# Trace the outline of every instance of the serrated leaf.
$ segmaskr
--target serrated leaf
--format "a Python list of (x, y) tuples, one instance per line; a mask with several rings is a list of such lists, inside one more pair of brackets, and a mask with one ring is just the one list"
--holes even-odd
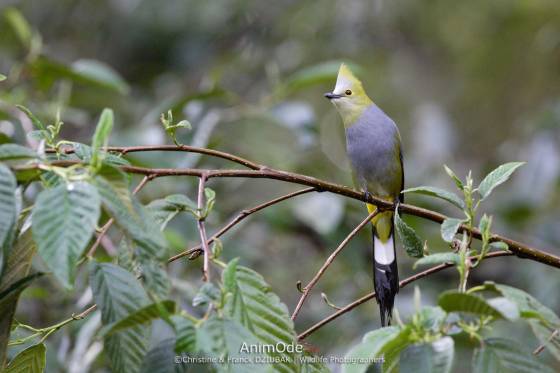
[(8, 143), (10, 144), (4, 144), (0, 145), (0, 160), (4, 161), (9, 160), (30, 159), (34, 159), (39, 157), (37, 153), (33, 150), (29, 148), (22, 146), (18, 144), (14, 144)]
[(375, 330), (364, 335), (361, 343), (353, 347), (345, 356), (345, 358), (352, 359), (352, 361), (360, 361), (361, 358), (364, 363), (354, 363), (342, 364), (342, 373), (364, 373), (372, 363), (366, 363), (366, 361), (381, 357), (380, 353), (384, 345), (390, 341), (399, 337), (401, 329), (393, 326), (389, 326)]
[(508, 180), (511, 175), (516, 169), (525, 164), (525, 162), (511, 162), (502, 165), (497, 168), (488, 174), (483, 180), (478, 187), (478, 191), (481, 196), (482, 200), (488, 197), (493, 190), (495, 188), (501, 184)]
[[(144, 290), (133, 274), (118, 266), (108, 263), (98, 263), (93, 260), (90, 264), (90, 283), (94, 299), (100, 310), (103, 325), (108, 325), (122, 319), (149, 304), (149, 300)], [(139, 372), (148, 347), (148, 328), (137, 326), (119, 332), (105, 339), (105, 349), (109, 357), (114, 372), (131, 373)]]
[[(31, 267), (32, 259), (35, 253), (35, 244), (32, 238), (31, 230), (27, 228), (17, 239), (12, 247), (8, 248), (6, 253), (7, 257), (5, 263), (4, 271), (1, 277), (0, 286), (0, 291), (5, 291), (13, 285), (27, 276)], [(0, 300), (0, 329), (0, 363), (5, 360), (6, 349), (9, 338), (13, 318), (19, 297), (19, 293), (11, 293), (12, 295), (4, 299)]]
[[(17, 183), (15, 177), (7, 166), (0, 164), (0, 254), (3, 258), (4, 246), (7, 239), (15, 227), (17, 217), (16, 198), (16, 191)], [(2, 274), (3, 260), (0, 263), (0, 275)]]
[(464, 221), (463, 219), (450, 218), (446, 218), (440, 226), (442, 239), (447, 242), (451, 242), (452, 241), (460, 226)]
[(464, 203), (455, 193), (449, 192), (443, 189), (435, 187), (427, 186), (419, 186), (421, 187), (410, 188), (402, 191), (401, 193), (414, 193), (426, 195), (436, 197), (444, 200), (449, 202), (454, 205), (460, 209), (464, 209)]
[(9, 363), (4, 373), (41, 373), (44, 371), (46, 363), (46, 349), (45, 344), (41, 343), (29, 347), (17, 354)]
[(94, 182), (98, 190), (102, 200), (103, 206), (116, 221), (119, 226), (127, 233), (142, 250), (141, 253), (150, 258), (164, 259), (166, 255), (166, 242), (164, 237), (153, 217), (132, 195), (128, 189), (128, 185), (126, 175), (119, 170), (111, 166), (104, 164), (100, 171), (96, 176)]
[(420, 238), (413, 229), (404, 222), (399, 215), (397, 210), (395, 210), (394, 217), (394, 225), (398, 235), (408, 255), (415, 258), (419, 258), (423, 256), (423, 251), (424, 245)]
[(412, 269), (416, 269), (418, 266), (425, 265), (434, 265), (446, 263), (452, 263), (456, 265), (460, 262), (460, 255), (456, 253), (450, 252), (443, 253), (436, 253), (425, 256), (415, 262)]
[(476, 349), (473, 358), (473, 372), (480, 372), (513, 373), (531, 373), (535, 372), (552, 373), (552, 369), (539, 361), (538, 359), (514, 340), (499, 338), (490, 338), (484, 340), (482, 348)]
[[(87, 145), (79, 143), (73, 143), (74, 151), (75, 155), (81, 160), (86, 163), (91, 163), (92, 157), (92, 148)], [(126, 165), (130, 165), (130, 162), (122, 157), (111, 153), (101, 150), (99, 151), (102, 156), (104, 163), (111, 165), (119, 166)]]
[(491, 316), (497, 318), (503, 318), (511, 320), (515, 319), (519, 312), (512, 311), (512, 307), (511, 304), (506, 305), (498, 301), (494, 304), (490, 303), (483, 298), (472, 294), (462, 293), (454, 291), (446, 291), (439, 296), (438, 305), (447, 312), (461, 312), (474, 314), (484, 316)]
[(142, 366), (141, 373), (171, 373), (194, 372), (206, 372), (205, 365), (203, 364), (199, 364), (179, 363), (177, 360), (177, 355), (174, 351), (174, 346), (175, 340), (172, 338), (167, 338), (160, 341), (150, 349), (144, 359)]
[(412, 345), (407, 348), (401, 353), (400, 360), (400, 369), (402, 372), (429, 373), (446, 373), (450, 372), (453, 364), (454, 350), (454, 342), (451, 337), (447, 336), (430, 343), (418, 344)]
[(105, 108), (102, 112), (96, 127), (92, 142), (92, 155), (91, 162), (94, 166), (99, 167), (101, 161), (104, 154), (101, 154), (100, 150), (107, 145), (108, 139), (113, 127), (113, 112), (111, 109)]
[(135, 326), (145, 324), (161, 317), (162, 316), (161, 311), (162, 307), (167, 313), (174, 313), (176, 308), (175, 302), (170, 300), (166, 300), (159, 303), (153, 303), (147, 306), (145, 306), (112, 323), (105, 326), (100, 333), (103, 336), (109, 336), (119, 331)]
[[(267, 364), (260, 364), (256, 363), (257, 359), (263, 361), (266, 356), (264, 353), (252, 352), (244, 349), (244, 346), (258, 345), (261, 343), (252, 333), (239, 323), (233, 320), (225, 319), (221, 319), (214, 315), (202, 324), (198, 330), (197, 339), (199, 343), (199, 348), (211, 357), (224, 359), (223, 363), (219, 363), (215, 365), (217, 369), (229, 372), (263, 372), (270, 371), (271, 367)], [(246, 364), (235, 363), (230, 359), (242, 359), (244, 358), (251, 358)]]
[(197, 344), (197, 330), (193, 322), (186, 318), (179, 316), (173, 316), (172, 319), (175, 325), (176, 335), (176, 341), (174, 349), (176, 353), (180, 354), (183, 353), (193, 354), (198, 351)]
[(45, 190), (38, 195), (32, 216), (33, 236), (38, 246), (39, 253), (47, 265), (62, 284), (67, 288), (71, 288), (73, 284), (76, 270), (76, 264), (94, 232), (100, 213), (100, 199), (96, 189), (88, 183), (82, 182), (62, 184), (54, 188)]
[(193, 299), (193, 306), (205, 306), (210, 303), (214, 303), (218, 302), (221, 296), (221, 292), (214, 284), (210, 283), (205, 283), (199, 290)]
[[(287, 345), (295, 343), (296, 339), (293, 323), (289, 315), (287, 307), (281, 302), (277, 295), (272, 292), (270, 287), (261, 275), (250, 269), (237, 264), (237, 260), (232, 260), (222, 274), (223, 288), (226, 294), (224, 312), (228, 317), (232, 318), (249, 330), (259, 339), (260, 343), (269, 344), (283, 343)], [(284, 360), (278, 366), (278, 370), (286, 371), (295, 370), (295, 354), (287, 352), (272, 352), (268, 355)]]
[(511, 321), (515, 321), (519, 318), (520, 314), (519, 310), (516, 304), (510, 300), (504, 297), (498, 297), (492, 298), (486, 300), (488, 304), (499, 312), (507, 319)]
[(531, 295), (519, 289), (510, 286), (486, 282), (485, 286), (487, 290), (493, 290), (499, 292), (504, 297), (515, 303), (520, 311), (520, 315), (525, 318), (536, 318), (544, 321), (555, 327), (560, 327), (560, 318), (549, 308), (544, 305)]

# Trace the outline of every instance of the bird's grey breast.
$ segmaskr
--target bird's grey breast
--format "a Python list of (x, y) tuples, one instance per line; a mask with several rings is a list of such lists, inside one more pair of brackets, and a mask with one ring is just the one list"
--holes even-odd
[(397, 197), (402, 187), (402, 168), (400, 160), (400, 137), (396, 125), (383, 111), (373, 104), (365, 110), (356, 123), (346, 129), (347, 152), (353, 168), (355, 180), (359, 187), (381, 197)]

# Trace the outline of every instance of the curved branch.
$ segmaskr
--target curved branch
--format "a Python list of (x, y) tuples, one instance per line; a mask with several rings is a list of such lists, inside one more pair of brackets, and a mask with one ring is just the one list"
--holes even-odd
[[(231, 169), (227, 170), (211, 169), (196, 169), (148, 168), (133, 166), (119, 166), (123, 171), (136, 174), (147, 175), (155, 175), (155, 177), (174, 176), (198, 176), (207, 175), (208, 179), (221, 177), (225, 178), (230, 177), (260, 178), (277, 180), (314, 187), (318, 191), (326, 191), (376, 205), (380, 211), (390, 210), (394, 208), (393, 203), (374, 196), (365, 194), (349, 187), (336, 184), (305, 175), (283, 171), (276, 170), (263, 166), (258, 170), (243, 170)], [(510, 251), (519, 257), (529, 259), (558, 268), (560, 268), (560, 257), (539, 250), (519, 242), (500, 235), (495, 234), (490, 237), (491, 242), (500, 241), (506, 243)], [(399, 204), (399, 212), (424, 218), (441, 224), (447, 217), (442, 214), (433, 211), (407, 204)], [(470, 229), (464, 224), (459, 227), (458, 232), (470, 232), (474, 238), (481, 239), (481, 233), (477, 228)], [(64, 167), (80, 163), (76, 161), (53, 161), (52, 165)], [(13, 170), (37, 169), (41, 165), (27, 165), (25, 166), (15, 166)]]
[(321, 277), (334, 260), (339, 253), (344, 249), (349, 242), (366, 224), (370, 222), (372, 218), (376, 216), (380, 211), (376, 209), (371, 213), (356, 226), (339, 245), (327, 259), (323, 265), (309, 283), (303, 288), (303, 292), (292, 314), (291, 319), (294, 320), (297, 316), (301, 309), (310, 292)]
[[(325, 318), (298, 335), (298, 340), (303, 340), (321, 327), (369, 300), (375, 298), (375, 291), (362, 297), (342, 308), (338, 311)], [(419, 279), (440, 271), (454, 266), (454, 264), (449, 263), (445, 263), (430, 268), (407, 278), (399, 283), (399, 287), (402, 288), (411, 283)], [(510, 252), (504, 251), (488, 253), (483, 259), (514, 255)], [(473, 261), (477, 261), (480, 256), (473, 256), (469, 258)]]
[[(108, 152), (115, 152), (124, 155), (129, 153), (140, 152), (162, 151), (198, 153), (228, 160), (239, 164), (254, 170), (259, 170), (263, 168), (263, 166), (256, 163), (235, 155), (215, 150), (184, 145), (158, 145), (154, 146), (141, 146), (119, 147), (114, 146), (102, 148)], [(66, 154), (71, 154), (75, 152), (75, 148), (71, 147), (62, 149), (62, 152)], [(46, 153), (56, 153), (56, 149), (47, 149)]]
[[(243, 210), (226, 225), (208, 239), (207, 244), (209, 245), (247, 217), (256, 212), (280, 202), (315, 190), (315, 188), (306, 188), (274, 199), (258, 205), (252, 208)], [(168, 263), (172, 262), (188, 255), (191, 260), (197, 257), (203, 252), (201, 245), (198, 245), (169, 258)]]

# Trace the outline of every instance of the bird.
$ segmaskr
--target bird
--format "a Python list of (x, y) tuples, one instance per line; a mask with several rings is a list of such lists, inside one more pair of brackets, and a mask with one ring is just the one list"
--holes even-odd
[[(354, 185), (367, 196), (375, 196), (394, 204), (404, 202), (402, 191), (404, 187), (404, 175), (400, 133), (395, 122), (368, 97), (360, 81), (345, 63), (340, 65), (334, 91), (323, 94), (335, 107), (341, 117), (345, 128), (346, 150), (351, 166)], [(373, 281), (378, 305), (380, 310), (381, 326), (390, 325), (395, 298), (399, 290), (399, 283), (397, 261), (395, 247), (393, 211), (381, 211), (371, 219), (373, 242)], [(371, 215), (377, 208), (374, 204), (366, 203), (367, 210)]]

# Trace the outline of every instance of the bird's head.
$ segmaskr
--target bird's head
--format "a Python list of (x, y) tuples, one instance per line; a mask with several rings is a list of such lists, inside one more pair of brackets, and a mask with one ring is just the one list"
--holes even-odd
[(353, 123), (372, 102), (366, 93), (360, 80), (357, 79), (349, 68), (344, 63), (340, 66), (335, 87), (333, 91), (323, 95), (332, 102), (341, 116), (346, 125)]

